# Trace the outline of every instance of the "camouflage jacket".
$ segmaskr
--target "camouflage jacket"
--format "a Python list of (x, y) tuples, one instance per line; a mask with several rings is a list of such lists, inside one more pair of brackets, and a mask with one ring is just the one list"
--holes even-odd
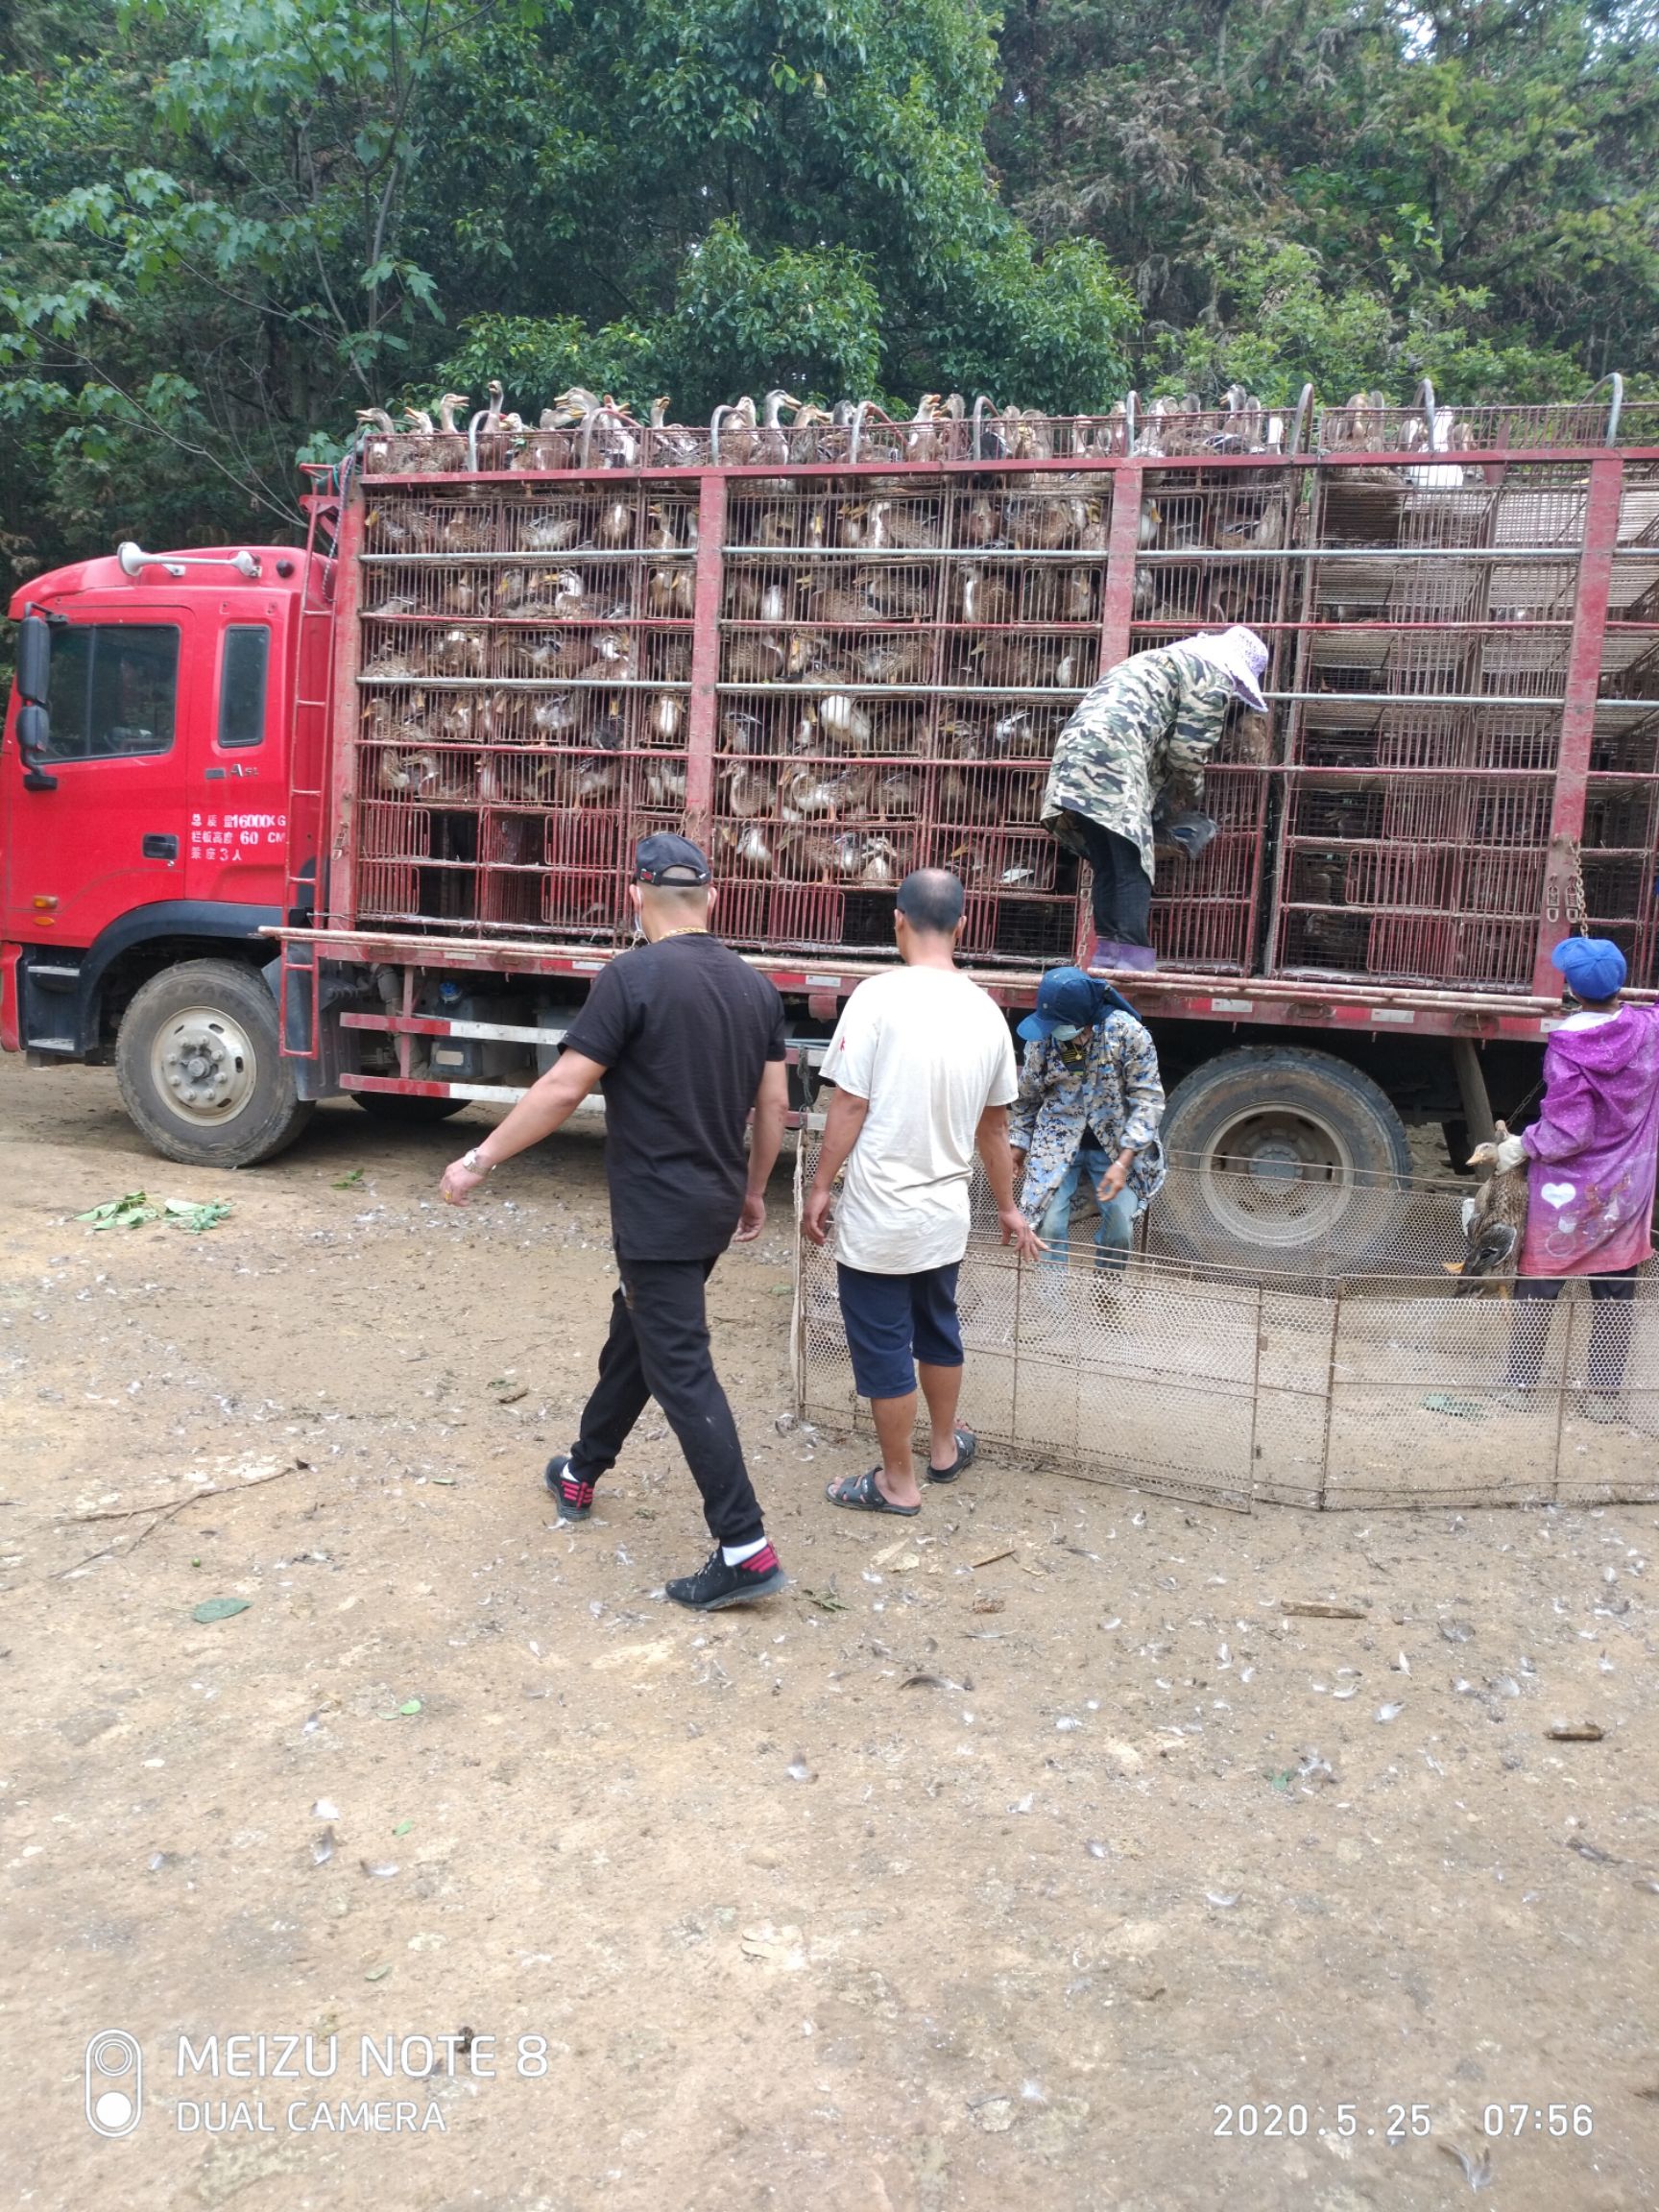
[(1165, 1163), (1158, 1133), (1166, 1103), (1153, 1042), (1145, 1028), (1130, 1015), (1109, 1010), (1086, 1037), (1065, 1043), (1036, 1040), (1026, 1046), (1018, 1100), (1010, 1112), (1009, 1142), (1028, 1155), (1019, 1203), (1029, 1217), (1038, 1220), (1079, 1149), (1085, 1131), (1092, 1128), (1112, 1159), (1127, 1146), (1137, 1148), (1125, 1184), (1143, 1207), (1165, 1182)]
[(1121, 662), (1082, 698), (1059, 735), (1042, 804), (1042, 823), (1062, 844), (1083, 850), (1072, 816), (1085, 816), (1137, 844), (1148, 880), (1154, 879), (1152, 806), (1164, 791), (1172, 809), (1196, 808), (1202, 800), (1204, 764), (1219, 738), (1232, 692), (1228, 675), (1176, 645), (1142, 652)]

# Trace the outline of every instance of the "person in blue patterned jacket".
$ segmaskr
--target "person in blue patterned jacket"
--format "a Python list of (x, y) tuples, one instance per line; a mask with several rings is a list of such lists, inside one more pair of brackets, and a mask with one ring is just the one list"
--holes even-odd
[(1010, 1117), (1009, 1136), (1017, 1170), (1024, 1170), (1019, 1204), (1050, 1250), (1048, 1263), (1064, 1266), (1072, 1201), (1080, 1180), (1086, 1177), (1099, 1208), (1095, 1263), (1097, 1272), (1120, 1272), (1132, 1242), (1134, 1220), (1165, 1181), (1164, 1160), (1158, 1133), (1166, 1102), (1153, 1041), (1129, 1005), (1112, 987), (1073, 967), (1058, 967), (1044, 975), (1035, 1012), (1018, 1026), (1026, 1046), (1019, 1095)]

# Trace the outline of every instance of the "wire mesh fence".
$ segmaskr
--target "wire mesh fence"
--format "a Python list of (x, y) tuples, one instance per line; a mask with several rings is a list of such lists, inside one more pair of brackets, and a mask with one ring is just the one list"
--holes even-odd
[[(1078, 1238), (1035, 1264), (1019, 1262), (998, 1241), (984, 1188), (974, 1189), (974, 1225), (958, 1282), (966, 1361), (962, 1415), (999, 1454), (1087, 1479), (1126, 1484), (1245, 1512), (1261, 1502), (1324, 1509), (1659, 1500), (1659, 1281), (1639, 1277), (1629, 1301), (1591, 1298), (1588, 1285), (1564, 1285), (1558, 1297), (1512, 1298), (1494, 1286), (1463, 1297), (1437, 1254), (1462, 1249), (1457, 1206), (1467, 1187), (1400, 1184), (1386, 1193), (1379, 1185), (1334, 1214), (1294, 1269), (1249, 1271), (1196, 1255), (1162, 1257), (1155, 1219), (1145, 1221), (1143, 1243), (1116, 1273), (1100, 1266), (1093, 1242)], [(856, 1397), (837, 1299), (834, 1253), (798, 1240), (793, 1349), (799, 1412), (828, 1433), (871, 1435), (867, 1406)], [(805, 1132), (797, 1159), (798, 1204), (815, 1167), (817, 1133)], [(1368, 1249), (1382, 1265), (1364, 1273), (1356, 1256)], [(1184, 1222), (1196, 1212), (1176, 1193)]]

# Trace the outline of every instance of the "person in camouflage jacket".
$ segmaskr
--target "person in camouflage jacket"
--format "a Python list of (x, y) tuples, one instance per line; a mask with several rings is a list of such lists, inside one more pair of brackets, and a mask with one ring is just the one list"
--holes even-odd
[(1215, 828), (1196, 811), (1202, 800), (1204, 767), (1221, 734), (1227, 708), (1236, 696), (1259, 710), (1266, 706), (1259, 685), (1269, 652), (1255, 633), (1239, 625), (1222, 634), (1205, 634), (1129, 657), (1084, 695), (1060, 733), (1041, 806), (1042, 823), (1057, 840), (1082, 854), (1092, 866), (1096, 966), (1153, 967), (1148, 922), (1154, 874), (1155, 816), (1174, 826), (1175, 839), (1196, 857)]
[(1086, 1177), (1101, 1213), (1095, 1238), (1097, 1269), (1119, 1270), (1131, 1245), (1134, 1220), (1164, 1183), (1165, 1167), (1158, 1133), (1166, 1102), (1155, 1049), (1149, 1034), (1115, 990), (1074, 968), (1063, 967), (1045, 975), (1036, 1011), (1019, 1028), (1026, 1047), (1018, 1100), (1011, 1111), (1009, 1136), (1017, 1168), (1023, 1168), (1020, 1205), (1050, 1248), (1050, 1261), (1064, 1266), (1072, 1201), (1079, 1181)]

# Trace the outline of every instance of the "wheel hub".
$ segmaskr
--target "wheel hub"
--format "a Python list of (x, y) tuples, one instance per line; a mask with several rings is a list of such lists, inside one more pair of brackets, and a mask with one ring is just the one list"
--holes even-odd
[(194, 1122), (219, 1124), (232, 1119), (246, 1108), (257, 1085), (258, 1062), (252, 1042), (238, 1021), (217, 1008), (197, 1007), (183, 1010), (167, 1021), (156, 1036), (152, 1054), (152, 1068), (156, 1086), (177, 1112)]
[(1234, 1235), (1255, 1243), (1301, 1245), (1332, 1230), (1352, 1195), (1346, 1187), (1353, 1165), (1337, 1131), (1306, 1110), (1271, 1108), (1245, 1114), (1217, 1133), (1201, 1168), (1210, 1211)]

